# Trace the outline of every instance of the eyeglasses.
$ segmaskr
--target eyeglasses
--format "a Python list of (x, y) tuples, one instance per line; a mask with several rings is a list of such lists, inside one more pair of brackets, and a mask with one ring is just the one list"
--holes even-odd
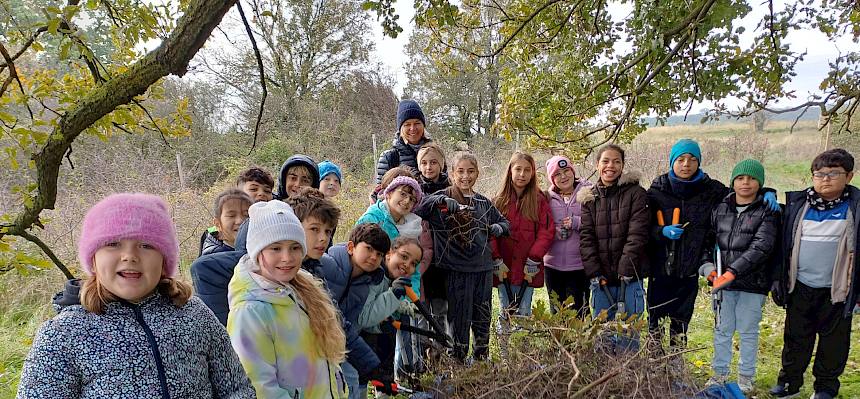
[(821, 172), (816, 172), (812, 173), (813, 178), (819, 180), (824, 180), (825, 178), (834, 179), (841, 175), (845, 175), (849, 172), (840, 172), (832, 171), (827, 173)]

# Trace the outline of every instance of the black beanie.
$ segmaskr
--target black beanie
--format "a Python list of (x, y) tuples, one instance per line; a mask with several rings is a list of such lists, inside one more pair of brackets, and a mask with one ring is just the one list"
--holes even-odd
[(425, 126), (426, 124), (424, 114), (419, 104), (414, 100), (401, 100), (398, 105), (397, 116), (397, 129), (399, 133), (400, 128), (405, 121), (411, 119), (419, 119)]

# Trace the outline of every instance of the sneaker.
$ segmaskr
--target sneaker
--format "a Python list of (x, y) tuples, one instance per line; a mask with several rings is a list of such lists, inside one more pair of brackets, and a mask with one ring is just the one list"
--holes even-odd
[(743, 393), (748, 393), (753, 390), (754, 386), (754, 376), (750, 376), (738, 375), (738, 385)]
[(775, 397), (780, 398), (785, 398), (785, 399), (797, 397), (799, 395), (800, 387), (791, 386), (791, 384), (785, 383), (779, 383), (770, 389), (769, 393)]
[(832, 399), (835, 397), (834, 396), (827, 392), (815, 392), (811, 397), (811, 399)]
[(706, 386), (721, 385), (725, 384), (726, 381), (728, 377), (727, 375), (718, 374), (714, 374), (706, 383)]

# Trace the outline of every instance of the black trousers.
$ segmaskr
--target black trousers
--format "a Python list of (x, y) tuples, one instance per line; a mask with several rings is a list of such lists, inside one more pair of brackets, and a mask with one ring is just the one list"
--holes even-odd
[(491, 315), (492, 287), (492, 271), (480, 272), (465, 272), (449, 271), (447, 277), (447, 296), (450, 303), (455, 305), (448, 308), (448, 317), (454, 341), (454, 347), (453, 354), (457, 359), (464, 360), (468, 354), (470, 339), (470, 331), (474, 335), (473, 356), (477, 361), (488, 357), (489, 334)]
[(433, 317), (446, 331), (450, 333), (447, 319), (448, 307), (447, 277), (449, 272), (446, 270), (431, 266), (422, 277), (422, 290)]
[(795, 285), (793, 292), (789, 294), (784, 333), (784, 345), (782, 353), (782, 366), (778, 379), (779, 383), (799, 387), (803, 385), (803, 375), (810, 362), (817, 335), (818, 343), (813, 367), (814, 387), (815, 392), (827, 392), (834, 396), (838, 394), (840, 384), (838, 378), (843, 373), (849, 353), (852, 316), (844, 317), (845, 303), (831, 304), (830, 288), (811, 288), (798, 281)]
[[(561, 271), (546, 267), (544, 271), (545, 282), (551, 296), (554, 294), (558, 297), (558, 301), (563, 304), (568, 298), (573, 298), (573, 309), (576, 309), (580, 317), (588, 314), (589, 305), (590, 283), (586, 275), (584, 270)], [(558, 310), (552, 302), (551, 309), (552, 313), (556, 313)]]
[[(396, 342), (394, 333), (371, 333), (363, 330), (360, 335), (373, 350), (377, 355), (380, 360), (380, 364), (377, 371), (378, 376), (386, 378), (390, 380), (394, 380), (395, 343)], [(360, 376), (359, 384), (364, 385), (369, 381), (364, 380), (364, 376)]]
[(655, 276), (649, 279), (647, 294), (647, 298), (649, 317), (649, 329), (652, 335), (658, 342), (662, 342), (662, 338), (666, 328), (661, 325), (662, 320), (669, 318), (670, 346), (681, 347), (686, 346), (686, 335), (690, 321), (692, 317), (698, 292), (698, 276), (686, 277)]

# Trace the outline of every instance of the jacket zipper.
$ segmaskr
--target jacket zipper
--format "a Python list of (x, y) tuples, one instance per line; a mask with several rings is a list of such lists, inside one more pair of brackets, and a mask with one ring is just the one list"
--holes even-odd
[(127, 304), (133, 311), (136, 321), (140, 324), (143, 329), (155, 359), (157, 373), (162, 393), (162, 399), (171, 399), (168, 389), (165, 370), (157, 343), (153, 334), (150, 328), (147, 324), (144, 319), (139, 305)]

